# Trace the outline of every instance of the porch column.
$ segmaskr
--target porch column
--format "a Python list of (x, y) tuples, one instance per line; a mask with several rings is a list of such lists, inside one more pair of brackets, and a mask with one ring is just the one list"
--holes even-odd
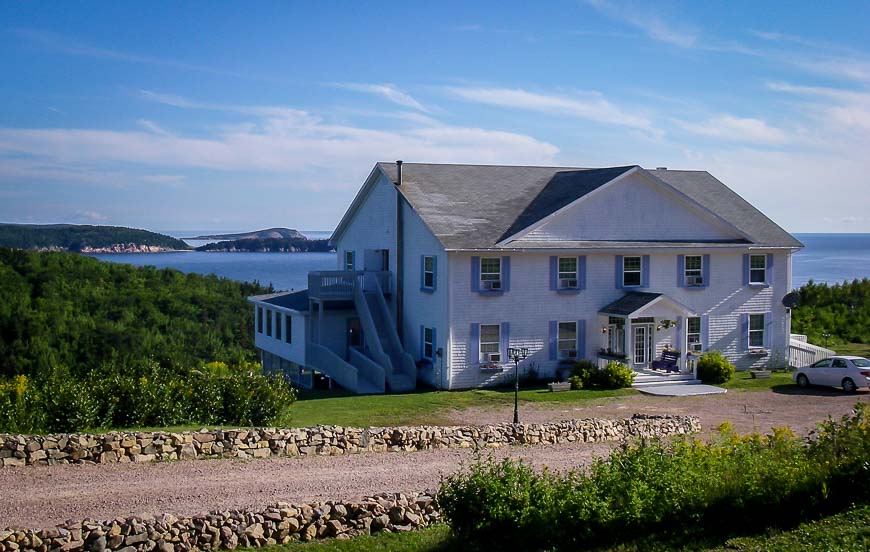
[(627, 315), (624, 319), (624, 353), (626, 357), (629, 368), (633, 369), (634, 362), (633, 355), (634, 352), (633, 347), (631, 320)]
[(687, 357), (688, 353), (687, 342), (687, 316), (677, 316), (677, 325), (678, 339), (677, 348), (681, 353), (678, 362), (681, 374), (686, 371), (688, 358)]
[(318, 308), (318, 344), (322, 344), (323, 326), (323, 319), (324, 303), (321, 301)]

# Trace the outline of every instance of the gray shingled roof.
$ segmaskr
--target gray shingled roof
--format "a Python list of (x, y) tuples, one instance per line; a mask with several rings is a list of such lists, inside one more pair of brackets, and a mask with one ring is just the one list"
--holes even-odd
[[(431, 164), (404, 163), (402, 193), (447, 250), (492, 249), (501, 241), (594, 190), (634, 167), (586, 168)], [(735, 193), (705, 171), (650, 170), (651, 174), (670, 185), (751, 237), (753, 244), (777, 247), (803, 247), (799, 242)], [(396, 183), (397, 172), (395, 163), (379, 163), (380, 169)], [(626, 245), (614, 242), (578, 242), (593, 248), (618, 247)], [(742, 241), (727, 240), (715, 244), (738, 243)], [(506, 247), (524, 247), (519, 241)], [(538, 242), (535, 247), (551, 245)]]
[(298, 311), (303, 312), (308, 311), (309, 307), (309, 302), (308, 289), (299, 291), (285, 292), (255, 296), (250, 297), (251, 300), (259, 301), (276, 306)]
[(653, 293), (632, 291), (615, 301), (599, 310), (599, 313), (620, 316), (627, 316), (633, 313), (647, 305), (662, 295), (658, 293)]

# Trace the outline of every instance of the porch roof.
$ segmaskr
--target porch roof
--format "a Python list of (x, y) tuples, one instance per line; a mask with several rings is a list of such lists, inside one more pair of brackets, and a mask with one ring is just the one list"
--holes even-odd
[(671, 306), (674, 309), (681, 312), (687, 316), (694, 316), (695, 314), (692, 310), (678, 302), (663, 294), (657, 293), (632, 291), (627, 293), (622, 297), (599, 310), (599, 314), (604, 314), (629, 318), (637, 317), (646, 309), (657, 303), (664, 302)]
[(308, 289), (299, 291), (284, 292), (255, 296), (249, 298), (250, 300), (265, 303), (284, 308), (300, 312), (307, 312), (309, 309), (309, 300)]

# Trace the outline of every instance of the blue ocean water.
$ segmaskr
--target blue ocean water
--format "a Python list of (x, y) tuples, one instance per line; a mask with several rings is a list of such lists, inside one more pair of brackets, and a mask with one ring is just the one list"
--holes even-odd
[[(307, 273), (311, 271), (336, 269), (337, 262), (335, 253), (235, 253), (213, 252), (177, 252), (171, 253), (137, 254), (98, 254), (93, 256), (104, 261), (126, 263), (139, 266), (150, 265), (160, 268), (170, 267), (186, 272), (216, 275), (242, 281), (257, 281), (265, 285), (271, 284), (278, 290), (303, 289), (307, 287)], [(793, 256), (793, 285), (796, 289), (811, 279), (817, 282), (839, 283), (845, 280), (870, 278), (870, 234), (794, 234), (806, 247)], [(169, 231), (164, 233), (178, 237), (188, 237), (205, 234), (210, 232)], [(330, 231), (302, 231), (312, 239), (329, 238)], [(201, 242), (191, 242), (193, 246)]]

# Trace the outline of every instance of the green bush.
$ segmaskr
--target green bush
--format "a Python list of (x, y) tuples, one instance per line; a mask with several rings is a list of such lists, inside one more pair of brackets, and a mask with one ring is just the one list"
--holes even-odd
[(607, 459), (597, 460), (587, 471), (558, 474), (538, 472), (520, 460), (478, 460), (468, 468), (443, 480), (437, 497), (456, 537), (472, 547), (494, 549), (570, 549), (612, 545), (640, 535), (684, 535), (760, 529), (767, 526), (792, 523), (816, 513), (842, 508), (855, 501), (869, 498), (870, 427), (867, 406), (861, 406), (850, 416), (838, 422), (829, 422), (809, 444), (788, 430), (776, 430), (769, 436), (752, 435), (741, 437), (727, 431), (711, 443), (687, 438), (668, 443), (656, 440), (623, 445)]
[(631, 386), (634, 378), (634, 371), (626, 365), (617, 361), (611, 360), (607, 364), (600, 372), (599, 377), (599, 384), (602, 388), (609, 389), (617, 389)]
[(599, 371), (597, 365), (592, 361), (584, 359), (574, 363), (571, 370), (571, 376), (569, 380), (572, 384), (572, 389), (592, 388), (596, 386)]
[(697, 373), (700, 380), (706, 383), (718, 384), (726, 382), (732, 378), (736, 368), (718, 351), (713, 350), (703, 354), (698, 361)]

